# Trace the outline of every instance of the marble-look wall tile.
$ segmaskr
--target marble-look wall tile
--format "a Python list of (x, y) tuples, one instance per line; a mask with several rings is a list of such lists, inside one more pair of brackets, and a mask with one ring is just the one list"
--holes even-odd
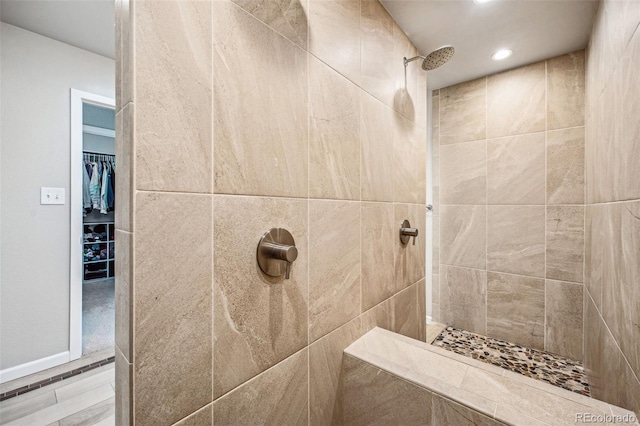
[(360, 113), (358, 88), (350, 82), (314, 57), (310, 55), (309, 66), (309, 112), (310, 116), (309, 159), (309, 197), (314, 198), (341, 199), (360, 200)]
[(433, 156), (432, 159), (432, 171), (432, 179), (433, 183), (432, 190), (432, 197), (433, 207), (432, 214), (435, 216), (440, 214), (440, 173), (440, 162), (441, 156)]
[(578, 284), (556, 281), (546, 280), (545, 301), (545, 350), (565, 356), (575, 360), (583, 360), (583, 293), (584, 287)]
[(277, 32), (283, 35), (293, 42), (297, 44), (302, 48), (307, 49), (308, 20), (307, 16), (308, 4), (308, 0), (231, 0), (235, 3)]
[(389, 107), (393, 107), (394, 97), (394, 38), (394, 20), (378, 0), (361, 0), (361, 9), (360, 25), (361, 33), (361, 87), (370, 94)]
[(535, 133), (525, 135), (502, 138), (487, 141), (487, 199), (489, 204), (505, 204), (509, 205), (520, 204), (532, 205), (545, 204), (545, 133)]
[(604, 265), (608, 263), (606, 257), (612, 255), (611, 245), (607, 231), (609, 226), (608, 221), (608, 210), (606, 205), (601, 204), (599, 205), (587, 205), (585, 208), (586, 219), (585, 217), (585, 286), (599, 310), (602, 306), (602, 298), (604, 269)]
[(313, 343), (309, 347), (309, 397), (310, 425), (323, 425), (338, 424), (342, 418), (342, 398), (340, 386), (343, 351), (347, 347), (361, 336), (361, 318), (359, 317), (337, 329)]
[[(138, 192), (136, 198), (136, 223), (134, 265), (134, 322), (135, 424), (171, 424), (212, 401), (212, 318), (212, 201), (210, 195), (142, 192)], [(183, 383), (190, 383), (190, 392), (184, 392)]]
[(433, 222), (432, 231), (433, 235), (432, 244), (432, 271), (435, 275), (439, 273), (440, 257), (440, 226), (441, 220), (440, 216), (433, 216)]
[(308, 129), (307, 64), (308, 54), (303, 50), (252, 17), (233, 3), (214, 1), (214, 64), (216, 75), (214, 82), (215, 92), (214, 101), (215, 181), (215, 193), (306, 197), (308, 193)]
[(212, 54), (211, 37), (212, 27), (211, 12), (212, 2), (204, 1), (180, 2), (155, 1), (136, 3), (134, 11), (135, 27), (135, 110), (136, 168), (135, 181), (137, 189), (211, 193), (212, 125)]
[(487, 212), (487, 270), (491, 271), (518, 274), (536, 277), (544, 277), (545, 269), (545, 206), (489, 206)]
[(394, 161), (393, 165), (394, 197), (394, 202), (419, 203), (425, 204), (426, 200), (426, 132), (398, 114), (394, 114), (393, 125), (393, 147)]
[(389, 298), (363, 313), (360, 318), (362, 319), (362, 330), (363, 334), (376, 327), (379, 327), (391, 331), (393, 327), (393, 311), (394, 307), (392, 303), (392, 298)]
[[(412, 58), (418, 56), (418, 51), (409, 38), (399, 26), (394, 22), (393, 30), (394, 36), (394, 49), (392, 61), (394, 72), (394, 88), (393, 109), (406, 119), (416, 124), (418, 118), (416, 113), (417, 103), (417, 78), (419, 74), (424, 72), (419, 65), (418, 61), (409, 64), (405, 68), (403, 62), (404, 58)], [(426, 117), (420, 117), (423, 122)]]
[(135, 125), (134, 116), (134, 103), (129, 103), (123, 107), (122, 111), (116, 113), (116, 156), (119, 165), (115, 183), (115, 204), (117, 207), (114, 213), (115, 225), (116, 229), (133, 232), (133, 205), (132, 201), (134, 188), (134, 154), (135, 150), (134, 143)]
[(175, 426), (213, 426), (213, 403), (209, 404), (183, 419), (175, 424)]
[(546, 114), (545, 95), (545, 61), (533, 64), (487, 77), (487, 137), (492, 138), (544, 131)]
[[(308, 208), (306, 200), (215, 195), (214, 238), (215, 307), (214, 312), (215, 347), (214, 352), (214, 395), (218, 397), (306, 346), (308, 342), (308, 220)], [(262, 273), (256, 262), (256, 246), (262, 235), (274, 226), (287, 229), (294, 237), (299, 256), (292, 266), (290, 279), (286, 280), (282, 277), (270, 277)]]
[(384, 201), (391, 202), (394, 198), (394, 180), (389, 178), (394, 175), (394, 156), (392, 119), (394, 113), (379, 101), (367, 94), (362, 92), (360, 96), (361, 108), (360, 119), (361, 125), (360, 129), (361, 139), (361, 200), (366, 201)]
[(547, 191), (547, 204), (583, 204), (585, 199), (584, 195), (585, 185), (584, 177), (585, 165), (585, 127), (578, 127), (548, 132), (547, 133), (546, 181)]
[(583, 283), (584, 252), (584, 206), (548, 206), (546, 217), (546, 274), (547, 278), (564, 281)]
[[(640, 32), (636, 31), (635, 35), (629, 44), (628, 48), (622, 63), (622, 92), (623, 96), (622, 101), (623, 124), (620, 146), (618, 150), (621, 154), (620, 163), (611, 165), (616, 170), (619, 181), (620, 195), (618, 199), (623, 200), (640, 199), (640, 189), (637, 183), (640, 179), (640, 173), (638, 165), (640, 161), (640, 119), (640, 99), (632, 94), (640, 93)], [(626, 3), (636, 3), (630, 0)]]
[(418, 292), (417, 288), (419, 284), (424, 285), (424, 279), (418, 283), (414, 284), (395, 295), (392, 299), (393, 315), (392, 331), (420, 341), (420, 322), (426, 322), (426, 318), (420, 319), (420, 310), (418, 302)]
[(581, 50), (576, 52), (554, 58), (547, 61), (547, 130), (558, 129), (580, 126), (584, 126), (585, 90), (585, 51)]
[(435, 128), (440, 126), (440, 96), (435, 94), (435, 90), (432, 99), (432, 116), (431, 114), (432, 122), (432, 127)]
[[(394, 204), (395, 225), (396, 229), (395, 235), (393, 239), (395, 246), (395, 274), (396, 292), (420, 280), (425, 277), (425, 264), (426, 242), (427, 237), (426, 232), (426, 228), (425, 209), (424, 205), (410, 204)], [(411, 226), (419, 230), (419, 234), (415, 240), (415, 246), (412, 237), (406, 245), (400, 241), (399, 234), (399, 230), (400, 224), (406, 219), (409, 221)]]
[(487, 95), (486, 78), (479, 79), (440, 89), (440, 107), (439, 111), (440, 139), (440, 145), (454, 143), (486, 139), (486, 119)]
[(486, 188), (487, 182), (487, 142), (483, 140), (449, 145), (442, 145), (440, 153), (440, 202), (444, 204), (486, 204), (487, 200)]
[(474, 410), (434, 393), (432, 399), (432, 418), (429, 424), (436, 425), (477, 426), (498, 426), (504, 424)]
[(421, 128), (427, 130), (427, 72), (419, 72), (417, 80), (417, 90), (415, 104), (416, 102), (415, 121), (416, 125)]
[(115, 382), (116, 386), (115, 409), (115, 417), (117, 425), (127, 425), (132, 424), (134, 418), (133, 409), (134, 405), (133, 378), (133, 364), (129, 363), (118, 347), (116, 345), (115, 350)]
[(116, 229), (115, 238), (115, 275), (117, 278), (115, 281), (115, 343), (118, 347), (124, 356), (129, 362), (133, 360), (132, 354), (133, 342), (133, 311), (132, 306), (133, 300), (133, 266), (132, 262), (133, 254), (133, 235)]
[(356, 426), (387, 425), (424, 425), (431, 424), (431, 405), (432, 393), (424, 389), (388, 373), (358, 359), (345, 355), (343, 363), (344, 409), (344, 415), (341, 424)]
[[(361, 81), (361, 55), (360, 42), (361, 38), (360, 21), (361, 0), (309, 0), (309, 51), (317, 57), (350, 80), (359, 85)], [(335, 47), (339, 45), (339, 50)]]
[(389, 243), (397, 237), (397, 225), (394, 219), (394, 205), (389, 203), (361, 203), (361, 210), (362, 221), (361, 234), (362, 290), (362, 310), (365, 311), (393, 295), (396, 289), (394, 263), (395, 245)]
[(418, 321), (418, 335), (417, 339), (421, 341), (426, 341), (427, 310), (426, 285), (426, 278), (416, 283), (417, 293)]
[(440, 219), (440, 264), (460, 266), (479, 269), (486, 269), (487, 245), (487, 206), (455, 206), (443, 205)]
[(487, 271), (481, 270), (455, 267), (443, 265), (440, 277), (440, 299), (441, 321), (450, 325), (480, 334), (486, 335), (487, 313), (486, 299), (487, 289)]
[(487, 331), (488, 335), (514, 343), (543, 350), (545, 341), (545, 280), (501, 273), (487, 272)]
[(309, 204), (309, 340), (313, 341), (351, 320), (360, 314), (361, 281), (360, 240), (360, 203), (339, 201), (311, 200)]
[(308, 373), (309, 351), (305, 348), (246, 383), (214, 402), (214, 417), (216, 425), (254, 425), (261, 424), (284, 425), (307, 425), (309, 420), (308, 411), (308, 393), (309, 377)]

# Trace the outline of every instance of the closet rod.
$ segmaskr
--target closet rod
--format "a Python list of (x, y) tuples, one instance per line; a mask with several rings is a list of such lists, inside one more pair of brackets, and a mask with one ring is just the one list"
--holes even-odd
[(115, 155), (114, 154), (110, 154), (95, 152), (87, 151), (83, 151), (83, 154), (98, 155), (108, 156), (115, 157)]

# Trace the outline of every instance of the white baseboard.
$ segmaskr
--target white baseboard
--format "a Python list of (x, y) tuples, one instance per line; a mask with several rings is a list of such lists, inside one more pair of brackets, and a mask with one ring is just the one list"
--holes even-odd
[(68, 350), (60, 353), (5, 369), (0, 371), (0, 383), (4, 383), (32, 374), (66, 363), (70, 362), (70, 354)]

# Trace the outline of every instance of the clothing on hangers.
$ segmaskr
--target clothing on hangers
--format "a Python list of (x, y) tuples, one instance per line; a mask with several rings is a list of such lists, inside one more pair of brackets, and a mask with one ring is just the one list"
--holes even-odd
[(114, 209), (115, 199), (115, 159), (113, 155), (84, 153), (83, 164), (83, 214), (84, 216), (93, 209), (99, 209), (101, 214), (106, 214)]

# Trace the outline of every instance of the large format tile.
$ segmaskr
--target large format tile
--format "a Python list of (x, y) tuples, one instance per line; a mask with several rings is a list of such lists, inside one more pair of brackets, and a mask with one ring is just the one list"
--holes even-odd
[(307, 4), (308, 0), (231, 0), (235, 3), (277, 32), (283, 35), (304, 49), (307, 49), (308, 20), (306, 14)]
[(440, 140), (440, 145), (469, 141), (486, 139), (486, 114), (487, 102), (486, 77), (445, 88), (440, 90), (439, 110)]
[[(617, 168), (620, 191), (620, 200), (640, 199), (640, 190), (637, 183), (640, 179), (640, 173), (638, 165), (640, 161), (640, 123), (638, 119), (640, 115), (640, 99), (632, 94), (638, 94), (640, 90), (640, 32), (636, 31), (635, 35), (630, 43), (622, 63), (623, 70), (622, 77), (622, 116), (623, 125), (620, 144), (618, 151), (622, 153), (621, 164)], [(629, 0), (628, 4), (637, 2)], [(637, 5), (635, 9), (640, 9)], [(636, 12), (639, 16), (640, 12)]]
[(547, 132), (547, 151), (546, 168), (547, 204), (580, 204), (584, 203), (585, 178), (584, 180), (585, 162), (585, 131), (584, 126), (562, 130)]
[[(328, 65), (358, 85), (361, 83), (360, 16), (361, 0), (309, 0), (309, 51)], [(339, 50), (335, 47), (339, 45)]]
[(545, 301), (545, 350), (565, 356), (575, 360), (582, 360), (583, 356), (583, 286), (578, 284), (546, 280)]
[(426, 203), (426, 132), (416, 125), (394, 113), (393, 126), (393, 160), (394, 202)]
[(135, 151), (134, 142), (134, 104), (128, 103), (121, 111), (116, 114), (116, 156), (118, 163), (118, 172), (115, 177), (115, 204), (117, 207), (114, 213), (115, 225), (116, 229), (132, 232), (134, 220), (133, 200), (134, 187), (135, 183), (133, 178), (134, 174), (134, 155)]
[(394, 88), (393, 109), (408, 120), (416, 124), (418, 118), (416, 114), (417, 102), (417, 76), (424, 73), (420, 66), (420, 60), (413, 62), (404, 67), (404, 58), (412, 58), (418, 56), (418, 51), (409, 38), (395, 21), (393, 28), (394, 38), (394, 50), (392, 60), (394, 75)]
[(558, 129), (580, 126), (584, 125), (585, 93), (585, 51), (581, 50), (576, 52), (554, 58), (547, 61), (547, 130)]
[(487, 270), (539, 277), (544, 277), (545, 269), (545, 206), (489, 206), (487, 212)]
[(443, 265), (440, 277), (440, 299), (441, 321), (452, 326), (483, 335), (487, 333), (486, 325), (487, 319), (486, 315), (487, 273), (483, 270), (453, 267)]
[(440, 264), (446, 264), (481, 269), (486, 269), (487, 230), (486, 226), (487, 220), (487, 208), (483, 206), (451, 206), (443, 205), (440, 219)]
[(133, 293), (133, 270), (132, 266), (133, 252), (133, 235), (116, 229), (115, 242), (115, 343), (127, 360), (132, 360), (133, 337), (133, 317), (132, 313)]
[(342, 417), (342, 396), (340, 392), (341, 372), (344, 349), (361, 336), (361, 318), (359, 317), (312, 343), (309, 347), (309, 397), (310, 425), (330, 425), (333, 421), (338, 423)]
[(204, 1), (179, 2), (156, 1), (135, 3), (135, 139), (136, 173), (135, 180), (137, 189), (191, 192), (211, 192), (212, 124), (212, 55), (211, 36), (212, 31), (211, 12), (212, 2)]
[[(188, 415), (212, 400), (212, 322), (211, 318), (212, 296), (212, 200), (211, 195), (139, 192), (136, 197), (136, 219), (134, 277), (135, 344), (134, 349), (135, 423), (170, 424)], [(190, 383), (190, 392), (184, 393), (183, 383)]]
[(548, 206), (546, 216), (546, 277), (551, 279), (583, 283), (584, 249), (584, 206)]
[(394, 20), (378, 0), (361, 0), (361, 9), (360, 25), (361, 33), (361, 87), (366, 91), (389, 107), (393, 107), (394, 89), (394, 71), (395, 67), (394, 58)]
[(216, 74), (214, 103), (215, 179), (214, 185), (216, 193), (307, 197), (308, 151), (307, 53), (250, 16), (232, 3), (214, 1), (214, 65)]
[(424, 279), (418, 283), (414, 284), (400, 292), (393, 297), (391, 302), (393, 307), (393, 316), (392, 331), (420, 341), (421, 322), (426, 323), (426, 318), (420, 318), (420, 309), (418, 301), (418, 285), (424, 285)]
[(440, 202), (444, 204), (486, 204), (487, 200), (486, 186), (487, 182), (487, 142), (483, 140), (442, 146), (440, 150)]
[(380, 425), (403, 424), (409, 425), (430, 424), (431, 416), (431, 403), (432, 393), (400, 378), (351, 356), (346, 355), (343, 364), (344, 402), (344, 415), (341, 424), (356, 425)]
[(360, 120), (361, 124), (361, 200), (366, 201), (385, 201), (390, 202), (394, 200), (394, 180), (390, 177), (394, 176), (394, 158), (392, 118), (394, 113), (379, 101), (362, 91), (360, 96), (361, 108)]
[(487, 335), (525, 346), (544, 350), (545, 300), (545, 281), (541, 279), (489, 272), (487, 276)]
[(120, 350), (116, 346), (115, 351), (115, 387), (116, 391), (115, 410), (116, 424), (123, 425), (132, 424), (134, 417), (133, 410), (134, 406), (133, 377), (133, 364), (128, 362)]
[(394, 219), (394, 205), (389, 203), (361, 203), (361, 237), (362, 289), (362, 310), (365, 311), (393, 295), (396, 289), (394, 264), (395, 244), (390, 244), (397, 236), (397, 225)]
[(309, 197), (314, 198), (341, 199), (360, 200), (360, 107), (357, 87), (311, 55), (309, 73), (309, 113), (310, 117), (309, 158)]
[(308, 413), (308, 387), (309, 383), (308, 368), (309, 357), (308, 349), (304, 349), (273, 367), (214, 402), (214, 417), (216, 425), (255, 425), (259, 424), (286, 425), (307, 425), (309, 420)]
[[(394, 204), (395, 227), (396, 231), (392, 241), (387, 242), (395, 245), (395, 275), (396, 291), (403, 289), (425, 277), (425, 264), (426, 242), (427, 238), (426, 229), (425, 209), (424, 205), (412, 204)], [(415, 240), (415, 245), (412, 237), (407, 244), (402, 244), (399, 237), (399, 230), (401, 225), (406, 218), (409, 221), (412, 227), (418, 229), (419, 233)]]
[(213, 404), (211, 403), (178, 422), (174, 426), (213, 426)]
[(355, 202), (310, 200), (309, 205), (309, 339), (313, 341), (351, 320), (360, 314), (361, 281), (360, 244), (360, 204)]
[[(307, 201), (275, 198), (224, 196), (215, 196), (214, 237), (215, 302), (214, 317), (215, 344), (214, 353), (214, 393), (216, 398), (306, 346), (308, 342), (308, 219)], [(279, 277), (270, 277), (262, 273), (256, 262), (256, 247), (260, 238), (272, 227), (286, 228), (294, 237), (299, 256), (291, 267), (291, 275), (289, 280)]]
[(546, 114), (545, 101), (545, 61), (533, 64), (487, 77), (487, 137), (492, 138), (544, 131)]
[(502, 425), (502, 423), (467, 407), (437, 394), (433, 394), (432, 403), (432, 422), (429, 424), (438, 425), (475, 426), (495, 426)]
[(589, 292), (596, 306), (601, 309), (602, 303), (602, 298), (604, 266), (606, 262), (604, 258), (611, 253), (609, 239), (607, 234), (608, 224), (606, 225), (608, 211), (607, 206), (603, 204), (597, 205), (585, 205), (585, 258), (584, 279), (585, 287)]
[(487, 200), (489, 204), (512, 204), (541, 205), (545, 204), (545, 133), (540, 133), (494, 139), (487, 142)]

